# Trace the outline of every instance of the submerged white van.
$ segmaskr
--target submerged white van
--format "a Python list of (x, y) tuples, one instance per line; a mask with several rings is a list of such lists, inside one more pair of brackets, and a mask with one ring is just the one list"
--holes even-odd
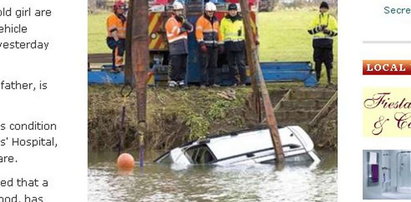
[[(225, 165), (250, 164), (259, 163), (274, 163), (275, 157), (270, 132), (268, 128), (259, 128), (261, 129), (246, 130), (234, 132), (222, 135), (208, 137), (204, 139), (193, 141), (172, 150), (162, 155), (154, 161), (157, 163), (170, 163), (182, 165), (204, 164)], [(320, 160), (314, 150), (314, 144), (306, 132), (300, 126), (289, 126), (279, 129), (280, 136), (286, 161), (306, 161), (319, 162)]]

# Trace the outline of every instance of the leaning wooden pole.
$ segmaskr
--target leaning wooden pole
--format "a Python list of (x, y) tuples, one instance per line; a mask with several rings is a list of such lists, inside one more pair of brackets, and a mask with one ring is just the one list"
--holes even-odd
[[(248, 65), (250, 72), (251, 84), (252, 90), (252, 101), (251, 105), (254, 107), (253, 111), (257, 114), (258, 118), (258, 119), (259, 124), (262, 120), (261, 112), (261, 96), (260, 91), (257, 85), (257, 81), (255, 76), (256, 72), (255, 65)], [(248, 54), (251, 49), (252, 51), (251, 43), (246, 43), (246, 50), (247, 54), (246, 55), (248, 64), (253, 60), (252, 55), (253, 54)], [(246, 33), (245, 36), (247, 42), (249, 37)], [(248, 25), (250, 22), (251, 21), (248, 21)], [(246, 23), (245, 20), (244, 23)], [(253, 35), (254, 34), (250, 35), (253, 36)], [(254, 48), (255, 50), (255, 45)]]
[[(283, 163), (285, 158), (278, 129), (277, 124), (276, 118), (274, 112), (269, 94), (265, 84), (265, 80), (264, 80), (259, 62), (255, 40), (253, 33), (253, 30), (251, 26), (251, 18), (249, 8), (249, 4), (248, 0), (240, 0), (241, 9), (241, 13), (242, 13), (246, 37), (246, 44), (248, 64), (251, 70), (253, 70), (252, 79), (254, 79), (257, 85), (262, 97), (268, 128), (269, 126), (270, 131), (275, 152), (276, 160), (277, 163)], [(253, 85), (253, 91), (255, 91), (255, 87)]]
[(133, 78), (134, 78), (132, 64), (132, 57), (131, 52), (132, 54), (131, 47), (132, 38), (133, 16), (133, 1), (135, 0), (129, 0), (129, 11), (127, 15), (127, 19), (126, 26), (127, 27), (126, 32), (126, 50), (125, 55), (126, 53), (124, 72), (125, 78), (124, 83), (125, 81), (125, 85), (135, 85)]
[(148, 31), (148, 0), (134, 0), (133, 5), (133, 16), (134, 18), (132, 24), (132, 65), (134, 70), (134, 74), (136, 83), (137, 107), (137, 113), (139, 140), (139, 151), (140, 167), (143, 167), (144, 163), (144, 136), (146, 132), (147, 128), (146, 119), (146, 99), (147, 101), (146, 92), (147, 88), (146, 81), (146, 73), (149, 66)]

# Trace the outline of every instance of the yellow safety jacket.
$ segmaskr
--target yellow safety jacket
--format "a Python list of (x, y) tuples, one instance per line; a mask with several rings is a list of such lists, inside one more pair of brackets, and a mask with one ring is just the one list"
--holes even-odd
[[(310, 25), (308, 30), (309, 34), (313, 35), (314, 40), (315, 39), (322, 39), (327, 38), (332, 39), (332, 37), (337, 36), (338, 33), (337, 22), (335, 18), (327, 12), (325, 13), (319, 14), (315, 16)], [(329, 30), (330, 31), (325, 31), (325, 29)]]
[(238, 15), (234, 17), (228, 15), (222, 19), (220, 27), (220, 31), (221, 37), (224, 42), (231, 41), (240, 41), (245, 40), (245, 31), (244, 29), (242, 17)]

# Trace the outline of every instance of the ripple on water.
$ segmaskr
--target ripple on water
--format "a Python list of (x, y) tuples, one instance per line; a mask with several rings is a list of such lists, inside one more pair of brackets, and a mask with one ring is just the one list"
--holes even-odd
[(336, 159), (322, 159), (327, 166), (322, 168), (321, 163), (317, 169), (310, 169), (308, 165), (292, 166), (287, 166), (281, 171), (277, 171), (273, 165), (264, 165), (260, 164), (249, 166), (216, 167), (212, 166), (194, 166), (184, 170), (176, 171), (167, 166), (155, 164), (147, 164), (143, 170), (136, 168), (132, 174), (128, 176), (122, 176), (118, 174), (114, 163), (109, 161), (97, 163), (89, 166), (88, 177), (89, 175), (89, 201), (239, 201), (283, 201), (292, 202), (310, 201), (328, 202), (337, 201), (337, 174)]

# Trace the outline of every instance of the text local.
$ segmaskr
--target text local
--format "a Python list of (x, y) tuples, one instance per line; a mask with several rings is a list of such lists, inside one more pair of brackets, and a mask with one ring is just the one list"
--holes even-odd
[(382, 71), (387, 72), (404, 72), (406, 71), (406, 67), (405, 69), (404, 64), (366, 64), (366, 71), (371, 72), (378, 72)]

